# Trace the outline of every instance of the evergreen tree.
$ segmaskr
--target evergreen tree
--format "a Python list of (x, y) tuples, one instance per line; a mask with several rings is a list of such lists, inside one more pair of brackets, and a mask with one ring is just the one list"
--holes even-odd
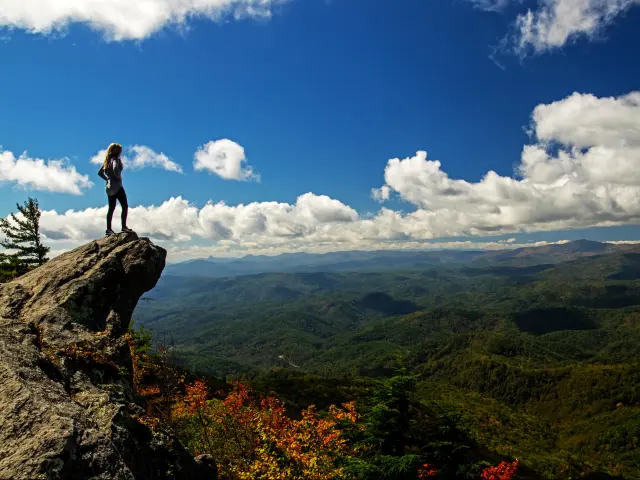
[(12, 255), (0, 254), (0, 284), (12, 280), (29, 271), (27, 265), (21, 262), (20, 258), (16, 254)]
[(0, 219), (0, 230), (5, 238), (0, 244), (3, 248), (16, 251), (15, 255), (8, 255), (4, 254), (5, 260), (3, 264), (17, 261), (16, 271), (23, 273), (30, 268), (44, 264), (48, 259), (46, 255), (50, 249), (42, 244), (40, 234), (40, 228), (39, 224), (41, 213), (37, 199), (30, 198), (22, 205), (16, 204), (20, 215), (10, 214), (10, 219)]

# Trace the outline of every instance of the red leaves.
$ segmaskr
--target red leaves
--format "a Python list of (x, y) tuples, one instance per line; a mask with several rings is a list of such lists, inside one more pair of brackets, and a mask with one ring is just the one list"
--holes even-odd
[[(353, 402), (330, 407), (327, 415), (322, 415), (312, 406), (303, 411), (299, 420), (288, 417), (284, 406), (277, 398), (270, 396), (256, 397), (246, 385), (237, 382), (230, 393), (222, 400), (208, 400), (209, 393), (205, 382), (197, 381), (185, 386), (185, 393), (173, 407), (174, 419), (183, 425), (183, 431), (191, 447), (204, 453), (211, 453), (216, 458), (222, 477), (243, 480), (259, 478), (274, 480), (328, 480), (346, 478), (343, 468), (337, 466), (337, 459), (357, 456), (357, 451), (344, 439), (344, 428), (358, 427), (360, 417)], [(512, 463), (503, 462), (496, 466), (487, 468), (481, 473), (480, 480), (512, 480), (519, 465), (518, 459)], [(438, 471), (433, 464), (424, 464), (418, 469), (417, 480), (425, 480), (437, 477)]]
[(418, 470), (418, 474), (417, 478), (420, 480), (436, 477), (437, 473), (437, 471), (433, 465), (427, 464), (423, 464)]
[[(517, 459), (512, 463), (502, 462), (497, 466), (487, 467), (481, 474), (480, 480), (512, 480), (517, 470), (519, 463)], [(437, 470), (433, 465), (425, 464), (419, 468), (417, 478), (420, 480), (437, 477)]]
[(174, 406), (174, 414), (177, 419), (196, 421), (203, 434), (201, 445), (209, 449), (218, 461), (222, 473), (234, 478), (245, 479), (257, 478), (326, 480), (342, 478), (343, 469), (335, 466), (338, 457), (354, 456), (353, 448), (344, 440), (340, 426), (341, 422), (355, 423), (359, 417), (353, 402), (345, 404), (341, 407), (331, 406), (327, 416), (320, 416), (314, 406), (303, 411), (300, 420), (291, 419), (286, 414), (285, 407), (278, 399), (270, 396), (255, 398), (249, 388), (238, 382), (223, 401), (207, 401), (207, 387), (202, 381), (186, 386), (186, 395)]
[(484, 470), (481, 475), (481, 480), (512, 480), (517, 470), (519, 463), (517, 459), (514, 462), (510, 463), (502, 461), (498, 466), (489, 467)]

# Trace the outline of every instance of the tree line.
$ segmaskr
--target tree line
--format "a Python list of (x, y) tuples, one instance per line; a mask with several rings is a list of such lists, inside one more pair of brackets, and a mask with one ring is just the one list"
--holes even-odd
[(37, 199), (29, 197), (22, 205), (16, 204), (18, 212), (10, 214), (7, 218), (0, 219), (0, 231), (2, 238), (0, 245), (5, 250), (0, 252), (0, 283), (10, 281), (47, 262), (50, 249), (42, 243), (40, 229), (41, 210)]

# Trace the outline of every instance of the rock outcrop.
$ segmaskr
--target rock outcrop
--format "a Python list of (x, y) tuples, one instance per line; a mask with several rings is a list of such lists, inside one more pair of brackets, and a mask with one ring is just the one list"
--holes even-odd
[(216, 475), (202, 462), (196, 462), (174, 437), (168, 434), (151, 430), (135, 419), (145, 412), (136, 404), (132, 384), (132, 363), (127, 342), (123, 335), (127, 331), (133, 310), (142, 294), (154, 287), (165, 265), (166, 252), (146, 239), (140, 239), (134, 234), (122, 234), (98, 240), (60, 256), (14, 281), (0, 286), (0, 479), (130, 479), (211, 478)]

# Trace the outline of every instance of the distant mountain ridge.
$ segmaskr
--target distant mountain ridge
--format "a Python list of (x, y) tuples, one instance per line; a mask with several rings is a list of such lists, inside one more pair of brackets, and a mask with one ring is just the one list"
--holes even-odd
[(498, 264), (517, 266), (528, 266), (546, 263), (552, 264), (590, 256), (607, 254), (617, 252), (640, 251), (640, 245), (626, 244), (612, 244), (586, 240), (578, 240), (560, 244), (526, 247), (508, 250), (463, 250), (401, 251), (393, 250), (333, 252), (324, 254), (302, 253), (289, 253), (276, 256), (256, 256), (250, 255), (240, 258), (221, 258), (211, 257), (204, 259), (199, 259), (168, 265), (165, 270), (166, 275), (186, 277), (229, 277), (265, 273), (322, 272), (339, 272), (396, 269), (439, 265), (451, 263), (460, 264), (465, 263), (485, 265)]
[[(135, 322), (163, 335), (179, 363), (196, 371), (229, 378), (254, 378), (267, 391), (289, 391), (292, 402), (305, 395), (335, 399), (323, 386), (322, 379), (338, 387), (345, 400), (352, 398), (353, 379), (367, 389), (375, 379), (393, 377), (400, 367), (420, 379), (415, 393), (421, 402), (435, 401), (463, 418), (468, 431), (492, 452), (507, 445), (510, 453), (534, 471), (521, 479), (640, 479), (640, 466), (637, 462), (640, 402), (640, 245), (619, 245), (586, 241), (499, 251), (349, 252), (323, 255), (301, 254), (226, 260), (199, 260), (208, 276), (164, 275), (136, 311)], [(278, 271), (247, 274), (267, 267)], [(241, 267), (244, 274), (228, 275)], [(220, 278), (211, 278), (213, 268)]]

